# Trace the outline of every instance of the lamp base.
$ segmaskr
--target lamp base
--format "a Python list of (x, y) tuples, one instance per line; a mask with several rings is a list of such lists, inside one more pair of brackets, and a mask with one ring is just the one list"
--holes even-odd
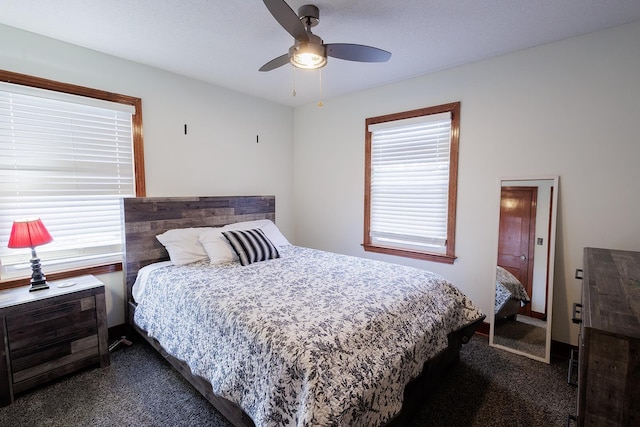
[(49, 289), (49, 287), (46, 281), (46, 280), (35, 281), (31, 280), (31, 286), (28, 292), (32, 292), (42, 290)]
[(32, 253), (32, 257), (30, 261), (32, 269), (31, 284), (30, 292), (47, 289), (50, 289), (46, 281), (46, 277), (44, 275), (41, 270), (41, 264), (39, 259), (36, 254), (35, 247), (31, 248)]

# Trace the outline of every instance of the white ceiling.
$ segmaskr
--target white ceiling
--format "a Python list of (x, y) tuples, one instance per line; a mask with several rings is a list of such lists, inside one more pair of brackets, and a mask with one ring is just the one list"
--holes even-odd
[[(296, 97), (291, 96), (294, 80), (293, 66), (286, 65), (270, 72), (258, 72), (258, 68), (270, 60), (287, 52), (294, 39), (275, 21), (261, 0), (2, 0), (0, 23), (26, 30), (123, 58), (170, 71), (287, 105), (296, 106), (316, 102), (319, 97), (319, 76), (317, 71), (295, 71)], [(327, 43), (352, 43), (370, 45), (392, 52), (393, 56), (388, 63), (358, 63), (331, 58), (322, 71), (322, 95), (325, 99), (409, 78), (640, 19), (640, 0), (403, 0), (395, 2), (388, 0), (319, 0), (312, 3), (320, 8), (320, 23), (312, 30)], [(309, 0), (286, 0), (294, 11)]]

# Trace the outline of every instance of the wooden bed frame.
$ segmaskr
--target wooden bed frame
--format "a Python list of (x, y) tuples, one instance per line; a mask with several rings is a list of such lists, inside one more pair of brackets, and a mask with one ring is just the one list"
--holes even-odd
[(501, 320), (506, 318), (510, 318), (512, 320), (516, 320), (518, 314), (521, 307), (521, 301), (513, 298), (510, 298), (503, 306), (495, 315), (495, 321)]
[[(194, 227), (217, 227), (237, 222), (261, 219), (269, 219), (275, 222), (275, 196), (234, 196), (232, 197), (189, 197), (125, 198), (122, 203), (122, 218), (125, 232), (124, 239), (124, 270), (127, 300), (126, 309), (126, 318), (129, 325), (147, 341), (207, 399), (218, 410), (235, 426), (249, 427), (254, 425), (253, 421), (238, 405), (213, 393), (210, 383), (203, 378), (192, 374), (186, 363), (171, 356), (163, 349), (162, 345), (137, 326), (133, 320), (136, 305), (132, 297), (132, 287), (139, 269), (152, 263), (169, 260), (168, 254), (155, 236), (170, 229)], [(409, 383), (405, 389), (402, 411), (387, 426), (399, 427), (406, 424), (417, 407), (429, 392), (434, 389), (451, 365), (458, 361), (460, 347), (469, 340), (485, 317), (471, 325), (449, 335), (449, 345), (447, 349), (426, 363), (421, 376)]]

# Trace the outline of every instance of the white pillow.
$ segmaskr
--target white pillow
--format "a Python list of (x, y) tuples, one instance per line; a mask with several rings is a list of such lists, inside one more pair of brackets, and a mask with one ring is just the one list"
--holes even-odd
[(227, 239), (222, 234), (223, 228), (210, 228), (199, 236), (199, 240), (210, 260), (211, 264), (220, 264), (228, 262), (237, 261), (238, 257)]
[(256, 228), (260, 228), (271, 242), (276, 246), (282, 246), (291, 245), (275, 224), (271, 220), (265, 219), (260, 220), (248, 221), (230, 224), (223, 227), (223, 230), (243, 230)]
[(173, 264), (178, 265), (183, 265), (206, 259), (208, 255), (203, 246), (198, 239), (200, 235), (211, 227), (204, 227), (202, 228), (195, 228), (173, 229), (167, 231), (157, 236), (156, 237), (166, 249)]

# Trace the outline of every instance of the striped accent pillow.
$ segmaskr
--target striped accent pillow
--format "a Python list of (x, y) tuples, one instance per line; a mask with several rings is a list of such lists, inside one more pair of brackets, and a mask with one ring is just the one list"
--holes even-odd
[(244, 266), (257, 262), (278, 258), (280, 257), (278, 250), (266, 236), (261, 229), (252, 229), (248, 230), (235, 230), (221, 231), (239, 257), (241, 265)]

